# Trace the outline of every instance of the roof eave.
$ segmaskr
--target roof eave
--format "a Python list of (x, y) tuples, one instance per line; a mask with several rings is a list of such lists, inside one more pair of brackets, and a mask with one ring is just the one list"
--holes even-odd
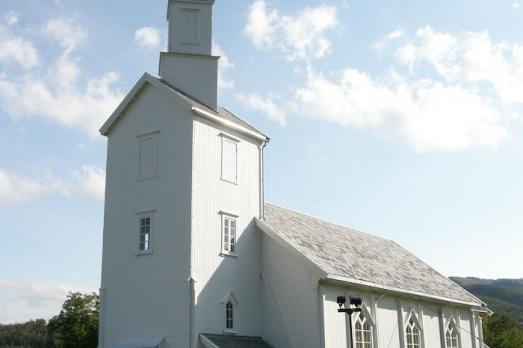
[(454, 299), (415, 291), (402, 289), (366, 281), (359, 280), (337, 275), (328, 274), (323, 278), (322, 282), (337, 285), (342, 284), (355, 286), (365, 288), (379, 289), (388, 292), (398, 294), (405, 294), (412, 296), (431, 300), (439, 302), (458, 304), (475, 308), (478, 311), (488, 313), (489, 311), (484, 302), (477, 303)]
[(269, 138), (263, 134), (252, 131), (242, 126), (230, 121), (226, 119), (221, 118), (218, 116), (210, 112), (198, 107), (192, 107), (193, 113), (199, 116), (203, 117), (228, 128), (239, 132), (255, 139), (262, 142), (268, 142)]

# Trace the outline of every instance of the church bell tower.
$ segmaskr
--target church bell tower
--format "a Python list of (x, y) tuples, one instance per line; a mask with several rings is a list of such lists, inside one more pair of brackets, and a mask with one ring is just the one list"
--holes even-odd
[(212, 55), (212, 8), (215, 0), (169, 0), (167, 14), (167, 19), (169, 23), (168, 44), (168, 52), (162, 52), (160, 56), (159, 73), (160, 77), (173, 86), (212, 109), (217, 110), (217, 93), (218, 57)]

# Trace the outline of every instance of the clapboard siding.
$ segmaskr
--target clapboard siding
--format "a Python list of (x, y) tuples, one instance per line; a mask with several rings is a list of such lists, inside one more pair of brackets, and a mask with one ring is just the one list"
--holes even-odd
[[(260, 275), (261, 243), (259, 234), (254, 224), (254, 220), (259, 214), (259, 144), (241, 135), (226, 130), (210, 122), (195, 116), (194, 120), (193, 143), (192, 232), (193, 240), (192, 253), (193, 275), (198, 281), (196, 285), (197, 302), (196, 309), (196, 332), (222, 333), (225, 326), (225, 310), (222, 300), (231, 290), (239, 303), (235, 308), (235, 330), (242, 335), (260, 336), (262, 325), (260, 315), (261, 282)], [(237, 215), (237, 234), (236, 257), (220, 255), (221, 249), (221, 212)], [(237, 152), (237, 168), (234, 172), (237, 180), (222, 180), (222, 141), (229, 145), (234, 144), (228, 150)], [(228, 137), (239, 140), (231, 142)]]

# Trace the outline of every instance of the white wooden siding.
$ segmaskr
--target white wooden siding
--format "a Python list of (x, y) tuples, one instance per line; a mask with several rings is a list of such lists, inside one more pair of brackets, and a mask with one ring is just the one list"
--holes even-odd
[[(260, 270), (261, 248), (260, 236), (254, 224), (254, 218), (259, 214), (259, 153), (258, 144), (239, 134), (230, 132), (207, 120), (194, 116), (193, 141), (193, 177), (192, 188), (193, 192), (192, 207), (192, 253), (193, 275), (197, 280), (195, 292), (197, 300), (195, 326), (195, 332), (223, 333), (225, 323), (223, 298), (229, 291), (233, 292), (239, 304), (235, 308), (235, 331), (242, 335), (260, 336), (262, 328), (261, 309), (261, 287)], [(226, 136), (237, 140), (237, 176), (242, 179), (235, 184), (222, 180), (222, 143)], [(235, 256), (222, 255), (222, 212), (236, 216), (236, 239)]]
[[(126, 112), (125, 118), (114, 125), (108, 139), (107, 181), (105, 209), (103, 257), (102, 268), (102, 287), (104, 291), (103, 311), (104, 317), (102, 330), (104, 337), (103, 348), (113, 348), (120, 339), (140, 337), (166, 337), (165, 348), (187, 347), (189, 338), (188, 315), (189, 292), (187, 282), (189, 266), (189, 233), (190, 229), (192, 114), (190, 109), (184, 109), (174, 100), (155, 88), (146, 86)], [(138, 157), (137, 137), (160, 130), (162, 135), (158, 137), (159, 146), (158, 175), (155, 179), (138, 181), (136, 176)], [(153, 254), (137, 256), (138, 238), (136, 213), (155, 210), (153, 238)]]

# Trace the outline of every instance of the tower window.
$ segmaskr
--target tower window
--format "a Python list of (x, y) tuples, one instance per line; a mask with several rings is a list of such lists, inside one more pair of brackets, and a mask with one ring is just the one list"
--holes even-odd
[(221, 179), (233, 183), (237, 183), (237, 141), (223, 135), (222, 136), (222, 162)]
[(412, 317), (411, 317), (406, 328), (406, 330), (407, 348), (420, 348), (421, 346), (421, 339), (420, 330), (417, 324)]
[(230, 301), (229, 300), (226, 304), (225, 316), (226, 318), (226, 329), (232, 330), (233, 328), (234, 330), (234, 306), (232, 302)]
[(355, 322), (354, 328), (355, 336), (355, 344), (356, 348), (373, 348), (372, 333), (372, 327), (367, 319), (363, 313), (364, 312), (360, 312)]
[(199, 38), (198, 39), (199, 33), (199, 10), (193, 9), (183, 9), (182, 14), (183, 12), (183, 30), (182, 43), (189, 44), (198, 44)]
[(235, 217), (228, 215), (222, 214), (222, 253), (226, 254), (230, 254), (234, 255), (236, 252), (236, 241), (237, 221)]
[(153, 215), (148, 213), (149, 214), (143, 214), (139, 215), (138, 219), (139, 235), (139, 239), (138, 250), (141, 252), (146, 252), (151, 251), (151, 238), (153, 222)]
[(158, 158), (158, 138), (159, 132), (154, 132), (156, 133), (152, 133), (138, 137), (138, 180), (145, 180), (154, 178), (157, 176)]

